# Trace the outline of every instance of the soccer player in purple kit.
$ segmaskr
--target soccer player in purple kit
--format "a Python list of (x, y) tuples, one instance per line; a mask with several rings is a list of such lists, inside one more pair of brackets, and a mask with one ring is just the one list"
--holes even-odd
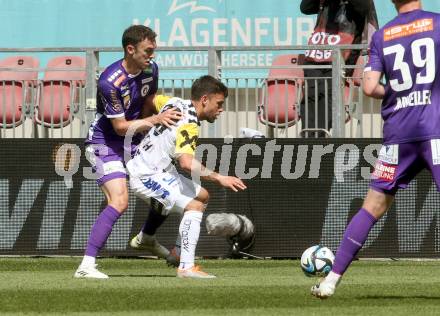
[[(110, 234), (115, 223), (128, 206), (127, 172), (125, 168), (124, 139), (133, 130), (137, 132), (143, 132), (148, 130), (156, 124), (161, 124), (169, 127), (181, 118), (181, 113), (172, 109), (157, 115), (150, 116), (154, 110), (153, 100), (158, 87), (158, 65), (152, 60), (156, 46), (156, 33), (151, 29), (142, 25), (135, 25), (127, 28), (124, 32), (122, 38), (122, 45), (124, 49), (124, 58), (108, 66), (99, 77), (97, 89), (97, 111), (94, 122), (91, 124), (85, 144), (87, 157), (98, 177), (97, 182), (105, 196), (107, 204), (97, 218), (91, 230), (82, 262), (74, 274), (75, 278), (88, 278), (107, 279), (107, 275), (97, 270), (95, 260), (99, 252), (104, 246)], [(140, 137), (134, 135), (132, 144), (126, 149), (129, 157)], [(153, 246), (159, 251), (168, 251), (157, 242), (152, 235)]]
[[(327, 298), (333, 295), (342, 276), (366, 240), (371, 229), (390, 207), (398, 189), (407, 187), (408, 183), (423, 169), (427, 168), (431, 173), (438, 189), (440, 191), (440, 78), (438, 71), (440, 60), (440, 14), (425, 11), (421, 9), (421, 0), (392, 0), (399, 15), (376, 32), (370, 45), (370, 57), (364, 73), (363, 86), (364, 93), (368, 96), (382, 100), (382, 116), (384, 121), (383, 134), (383, 144), (371, 178), (370, 187), (362, 207), (352, 219), (347, 227), (337, 252), (332, 270), (327, 277), (311, 289), (312, 295), (321, 298)], [(382, 75), (386, 76), (386, 85), (380, 83)]]

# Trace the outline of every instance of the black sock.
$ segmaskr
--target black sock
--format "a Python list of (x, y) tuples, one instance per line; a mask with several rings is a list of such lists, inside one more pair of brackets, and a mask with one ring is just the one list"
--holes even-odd
[(158, 214), (157, 207), (155, 208), (154, 209), (153, 205), (158, 202), (154, 200), (152, 200), (152, 207), (150, 207), (148, 217), (144, 224), (142, 228), (142, 232), (148, 235), (153, 235), (155, 234), (157, 229), (161, 226), (166, 219), (167, 219), (168, 215), (163, 215), (159, 213)]

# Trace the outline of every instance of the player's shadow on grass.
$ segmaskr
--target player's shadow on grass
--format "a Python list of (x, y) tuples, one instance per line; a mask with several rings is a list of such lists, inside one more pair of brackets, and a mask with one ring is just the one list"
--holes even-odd
[(162, 278), (176, 278), (176, 275), (172, 275), (154, 274), (109, 274), (109, 277), (113, 277), (117, 278), (119, 277), (121, 278), (126, 277), (131, 278), (129, 277), (144, 278), (153, 278), (157, 277)]
[(409, 299), (414, 300), (412, 299), (432, 300), (440, 300), (440, 296), (429, 296), (417, 295), (413, 296), (409, 295), (384, 295), (378, 296), (372, 295), (370, 296), (362, 296), (357, 298), (363, 300), (361, 299), (388, 300), (396, 300)]

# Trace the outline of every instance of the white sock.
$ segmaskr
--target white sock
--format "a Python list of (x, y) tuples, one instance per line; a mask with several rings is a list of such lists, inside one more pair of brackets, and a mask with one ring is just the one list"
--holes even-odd
[(332, 271), (330, 271), (330, 273), (326, 276), (325, 281), (326, 282), (330, 282), (336, 286), (339, 282), (342, 276)]
[(96, 258), (94, 257), (85, 255), (83, 258), (82, 262), (81, 262), (80, 266), (87, 267), (94, 267), (96, 260)]
[(203, 216), (203, 212), (197, 211), (186, 211), (183, 216), (179, 228), (179, 233), (181, 237), (181, 247), (180, 262), (179, 269), (191, 269), (194, 265), (195, 251), (199, 237), (200, 231), (200, 226)]

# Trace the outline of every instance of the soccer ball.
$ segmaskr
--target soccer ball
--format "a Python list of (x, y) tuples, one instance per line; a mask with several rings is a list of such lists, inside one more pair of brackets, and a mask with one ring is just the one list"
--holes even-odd
[(331, 271), (334, 261), (334, 254), (329, 248), (318, 245), (313, 245), (315, 246), (310, 247), (304, 251), (301, 257), (301, 267), (306, 276), (311, 277), (315, 276), (322, 277), (327, 275)]

